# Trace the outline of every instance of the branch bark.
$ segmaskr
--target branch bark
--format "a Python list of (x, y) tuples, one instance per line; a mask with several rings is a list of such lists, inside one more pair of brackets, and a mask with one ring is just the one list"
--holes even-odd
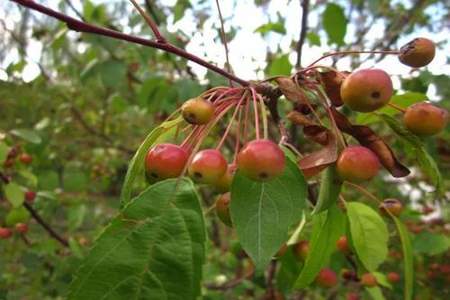
[(48, 232), (50, 236), (66, 247), (70, 247), (68, 241), (58, 234), (50, 225), (46, 223), (33, 207), (29, 204), (25, 202), (23, 205), (30, 213), (33, 218)]
[(169, 43), (163, 43), (134, 36), (110, 29), (98, 26), (81, 21), (37, 3), (31, 0), (9, 0), (27, 8), (37, 11), (66, 23), (69, 29), (80, 32), (100, 35), (148, 47), (159, 49), (179, 56), (196, 63), (239, 84), (243, 86), (250, 86), (249, 82), (238, 77), (212, 64), (197, 56), (175, 46)]
[(302, 50), (306, 37), (306, 36), (308, 29), (308, 25), (309, 5), (310, 5), (309, 0), (301, 0), (302, 15), (301, 24), (301, 30), (299, 40), (297, 44), (297, 56), (296, 69), (299, 69), (301, 66)]

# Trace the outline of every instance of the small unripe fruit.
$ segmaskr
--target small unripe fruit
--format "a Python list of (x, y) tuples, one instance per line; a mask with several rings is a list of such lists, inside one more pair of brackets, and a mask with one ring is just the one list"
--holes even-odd
[(231, 227), (232, 226), (232, 222), (231, 220), (229, 207), (231, 198), (229, 192), (218, 196), (215, 203), (216, 213), (220, 220), (226, 225)]
[(400, 48), (400, 52), (399, 57), (400, 62), (411, 67), (417, 68), (425, 66), (429, 64), (433, 59), (435, 55), (435, 44), (430, 40), (426, 38), (416, 38)]
[(26, 191), (24, 197), (27, 202), (32, 203), (33, 203), (36, 197), (36, 192), (32, 191)]
[(316, 283), (321, 286), (324, 287), (329, 288), (333, 287), (337, 284), (338, 280), (336, 273), (332, 270), (328, 268), (324, 268), (323, 270), (322, 268), (316, 278)]
[(363, 69), (352, 73), (346, 78), (342, 84), (340, 93), (343, 102), (350, 108), (355, 111), (362, 112), (371, 112), (380, 108), (388, 103), (393, 93), (393, 87), (392, 82), (389, 76), (385, 71), (378, 69)]
[(236, 167), (235, 165), (228, 165), (227, 170), (224, 175), (219, 178), (214, 184), (214, 186), (218, 192), (223, 193), (228, 192), (230, 189), (231, 185), (234, 175)]
[(145, 170), (147, 179), (152, 183), (157, 181), (180, 176), (185, 166), (188, 159), (188, 153), (184, 149), (177, 145), (171, 144), (160, 144), (149, 150), (146, 156), (145, 161)]
[(393, 215), (397, 217), (400, 216), (401, 213), (403, 209), (403, 207), (402, 203), (398, 200), (393, 198), (388, 198), (390, 199), (385, 199), (379, 206), (379, 211), (385, 215), (389, 215), (388, 211), (389, 212)]
[(203, 125), (208, 123), (212, 118), (214, 114), (214, 108), (213, 104), (207, 101), (200, 97), (199, 97), (188, 100), (184, 103), (181, 108), (181, 112), (183, 117), (188, 123), (196, 125)]
[(360, 280), (362, 285), (368, 287), (373, 287), (377, 285), (378, 284), (377, 281), (376, 277), (372, 274), (370, 273), (366, 273), (361, 276), (361, 280)]
[(12, 232), (9, 228), (1, 227), (0, 228), (0, 239), (7, 239), (11, 237), (12, 236)]
[(349, 245), (348, 244), (348, 240), (346, 236), (342, 236), (337, 240), (336, 245), (337, 249), (345, 254), (349, 253), (350, 251)]
[(304, 260), (305, 260), (309, 252), (309, 242), (305, 240), (302, 240), (295, 244), (293, 249), (294, 251), (294, 253), (299, 259)]
[(19, 161), (22, 163), (27, 165), (32, 163), (33, 159), (32, 156), (26, 153), (22, 153), (19, 157)]
[(262, 139), (260, 140), (255, 140), (248, 143), (239, 153), (237, 159), (237, 164), (239, 169), (244, 175), (253, 180), (260, 181), (267, 181), (283, 173), (285, 166), (285, 157), (283, 152), (277, 144), (269, 140)]
[(227, 163), (225, 159), (222, 154), (218, 150), (214, 149), (207, 149), (199, 152), (195, 155), (189, 168), (189, 173), (192, 178), (198, 182), (201, 183), (213, 184), (219, 180), (225, 173), (227, 169)]
[(28, 230), (28, 225), (24, 223), (17, 223), (15, 226), (16, 231), (23, 234), (27, 232)]
[(12, 159), (6, 159), (3, 164), (3, 167), (6, 168), (11, 168), (13, 165), (14, 167), (15, 159), (11, 158)]
[(280, 258), (281, 257), (287, 252), (288, 248), (288, 247), (286, 243), (284, 243), (280, 248), (276, 254), (275, 255), (276, 258)]
[(350, 292), (346, 294), (346, 300), (360, 300), (360, 298), (358, 294), (354, 292)]
[(350, 281), (358, 281), (358, 279), (357, 275), (354, 271), (347, 269), (342, 269), (341, 271), (341, 275), (343, 279)]
[(343, 150), (338, 159), (336, 165), (337, 171), (341, 179), (348, 181), (357, 183), (369, 180), (376, 176), (378, 174), (380, 167), (380, 163), (377, 156), (369, 149), (365, 147), (359, 146), (350, 146)]
[(387, 277), (388, 281), (392, 283), (396, 283), (400, 281), (400, 275), (398, 273), (394, 272), (389, 272), (387, 275)]
[(403, 121), (406, 128), (413, 133), (420, 136), (429, 136), (434, 135), (438, 133), (444, 129), (447, 123), (448, 119), (448, 112), (444, 109), (438, 107), (426, 102), (423, 102), (414, 104), (407, 108), (405, 113), (403, 117)]

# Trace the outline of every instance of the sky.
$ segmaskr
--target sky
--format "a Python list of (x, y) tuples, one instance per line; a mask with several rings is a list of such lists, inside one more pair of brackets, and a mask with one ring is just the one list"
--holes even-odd
[[(229, 44), (229, 50), (230, 62), (236, 75), (245, 79), (263, 79), (263, 72), (257, 69), (264, 69), (266, 62), (266, 49), (274, 51), (279, 47), (285, 53), (290, 53), (289, 58), (293, 65), (296, 59), (296, 53), (290, 49), (292, 41), (298, 39), (300, 30), (301, 10), (297, 0), (272, 0), (265, 9), (255, 9), (254, 0), (241, 0), (237, 1), (223, 0), (220, 3), (225, 22), (225, 31), (230, 30), (230, 24), (240, 27), (235, 37)], [(215, 28), (220, 24), (214, 0), (205, 1), (202, 6), (209, 7), (212, 17), (205, 22), (203, 30), (199, 32), (196, 27), (196, 18), (191, 13), (187, 13), (181, 20), (173, 24), (173, 17), (169, 18), (169, 25), (167, 29), (172, 32), (179, 30), (191, 37), (186, 50), (203, 57), (222, 66), (226, 60), (223, 46), (217, 38), (217, 32)], [(450, 43), (448, 39), (450, 28), (437, 34), (430, 34), (426, 32), (415, 32), (410, 35), (401, 36), (397, 46), (403, 45), (413, 38), (419, 36), (425, 36), (437, 42), (446, 42), (444, 51), (438, 51), (435, 58), (428, 68), (433, 74), (450, 74), (450, 65), (446, 63), (447, 59), (446, 55), (450, 49)], [(410, 68), (399, 63), (396, 56), (388, 56), (376, 65), (370, 60), (359, 67), (375, 67), (387, 70), (389, 74), (407, 77), (413, 76)], [(29, 57), (22, 76), (25, 81), (32, 81), (40, 72), (36, 63), (42, 54), (42, 45), (35, 41), (30, 43), (27, 50)], [(286, 18), (286, 35), (272, 33), (265, 39), (259, 34), (254, 32), (256, 28), (270, 20), (275, 21), (279, 18), (278, 13)], [(308, 64), (329, 50), (325, 42), (322, 46), (309, 46), (306, 42), (302, 60), (304, 64)], [(9, 12), (6, 18), (5, 4), (0, 4), (0, 18), (4, 19), (7, 26), (12, 29), (14, 22), (20, 21), (20, 15), (18, 10), (13, 8), (14, 13)], [(374, 39), (382, 39), (384, 35), (383, 28), (380, 23), (376, 23), (367, 35)], [(5, 68), (9, 63), (18, 59), (17, 51), (11, 51), (1, 67)], [(309, 18), (310, 27), (314, 27), (320, 20), (320, 15), (316, 12), (312, 12)], [(206, 73), (206, 69), (193, 63), (189, 63), (201, 79)], [(340, 59), (337, 65), (338, 69), (344, 70), (349, 68), (349, 59)], [(177, 0), (161, 0), (161, 4), (168, 7), (173, 6)], [(436, 100), (435, 90), (431, 86), (428, 93), (429, 100)], [(345, 39), (350, 40), (355, 28), (349, 25)], [(124, 2), (126, 0), (92, 0), (96, 3)], [(81, 10), (82, 0), (72, 0), (73, 4)], [(57, 1), (47, 1), (48, 5), (57, 10)], [(393, 75), (394, 87), (399, 88), (400, 81)], [(0, 70), (0, 79), (6, 79), (6, 73)], [(331, 59), (322, 61), (322, 65), (330, 64)], [(439, 9), (430, 13), (434, 15), (441, 13)], [(130, 13), (136, 13), (132, 8), (130, 3)], [(327, 40), (322, 32), (322, 41)]]

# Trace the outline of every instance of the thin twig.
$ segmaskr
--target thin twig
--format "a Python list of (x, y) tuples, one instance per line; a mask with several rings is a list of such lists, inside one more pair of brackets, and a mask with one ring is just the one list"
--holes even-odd
[(50, 225), (46, 223), (43, 219), (37, 212), (30, 204), (25, 202), (23, 205), (29, 212), (34, 219), (48, 232), (50, 236), (66, 247), (70, 247), (68, 241), (57, 233)]
[[(225, 33), (224, 24), (223, 18), (219, 2), (219, 0), (216, 0), (216, 4), (218, 11), (221, 28), (221, 36), (222, 42), (224, 46), (225, 50), (226, 62), (226, 68), (228, 72), (232, 74), (231, 66), (229, 60), (229, 53), (227, 41)], [(233, 81), (229, 80), (230, 86), (232, 86), (232, 82)]]
[(301, 65), (302, 49), (305, 41), (308, 29), (308, 25), (309, 5), (309, 0), (301, 0), (302, 15), (301, 24), (301, 30), (299, 40), (297, 44), (297, 56), (296, 69), (300, 69)]
[(102, 27), (87, 23), (76, 19), (64, 14), (51, 9), (45, 6), (30, 0), (9, 0), (30, 9), (35, 10), (66, 23), (69, 29), (80, 32), (95, 34), (100, 35), (141, 45), (162, 50), (184, 58), (194, 62), (243, 86), (248, 86), (250, 83), (212, 64), (197, 56), (175, 46), (170, 43), (162, 43), (155, 41), (145, 39)]
[(158, 43), (165, 43), (167, 42), (160, 32), (157, 25), (153, 20), (150, 15), (147, 14), (138, 3), (134, 0), (130, 0), (130, 1), (138, 11), (143, 18), (144, 18), (146, 22), (150, 27), (155, 36), (156, 39)]

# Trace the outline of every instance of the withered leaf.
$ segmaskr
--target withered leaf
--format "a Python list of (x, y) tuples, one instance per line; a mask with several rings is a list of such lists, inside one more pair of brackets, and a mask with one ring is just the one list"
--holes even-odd
[(342, 83), (347, 76), (347, 72), (339, 72), (331, 70), (332, 71), (321, 72), (319, 73), (326, 93), (328, 97), (331, 101), (333, 106), (339, 107), (343, 105), (342, 98), (341, 100), (340, 90)]
[(372, 150), (378, 157), (382, 165), (395, 177), (405, 177), (410, 173), (409, 169), (399, 162), (392, 150), (373, 130), (366, 126), (358, 125), (352, 125), (346, 117), (335, 109), (336, 108), (331, 107), (332, 113), (337, 125), (341, 131), (351, 135), (362, 145)]
[(335, 136), (330, 130), (326, 130), (327, 140), (327, 144), (323, 148), (308, 155), (299, 160), (298, 164), (300, 168), (304, 173), (305, 177), (309, 177), (313, 176), (317, 174), (328, 166), (336, 161), (338, 156), (337, 149), (337, 141)]

